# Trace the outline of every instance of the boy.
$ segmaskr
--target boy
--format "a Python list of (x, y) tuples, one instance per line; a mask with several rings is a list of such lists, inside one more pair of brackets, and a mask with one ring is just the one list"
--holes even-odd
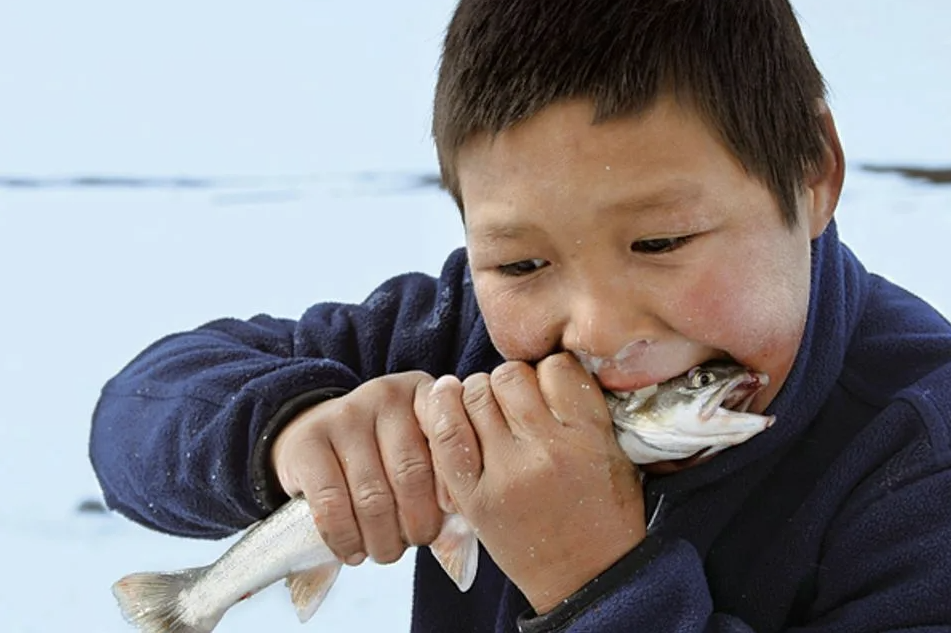
[[(434, 133), (444, 182), (463, 212), (467, 249), (450, 254), (439, 280), (411, 274), (389, 280), (361, 305), (317, 304), (295, 322), (267, 317), (218, 321), (156, 342), (106, 385), (93, 420), (91, 454), (110, 506), (147, 525), (176, 534), (215, 538), (235, 532), (303, 492), (330, 547), (347, 563), (395, 561), (408, 544), (429, 544), (440, 527), (442, 510), (458, 511), (475, 527), (483, 547), (475, 587), (460, 594), (424, 547), (417, 552), (413, 631), (939, 631), (951, 624), (951, 325), (922, 301), (867, 271), (838, 240), (833, 220), (845, 163), (821, 82), (787, 0), (461, 0), (447, 32), (434, 107)], [(601, 390), (629, 391), (656, 384), (714, 358), (731, 358), (771, 377), (751, 408), (778, 416), (773, 428), (712, 458), (633, 466), (616, 445)]]

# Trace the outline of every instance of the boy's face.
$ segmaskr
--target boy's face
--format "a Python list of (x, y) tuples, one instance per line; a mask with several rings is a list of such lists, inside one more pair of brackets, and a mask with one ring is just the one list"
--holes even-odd
[(461, 148), (457, 163), (465, 215), (467, 243), (476, 295), (492, 340), (505, 358), (532, 361), (564, 349), (572, 352), (593, 371), (604, 388), (625, 392), (663, 381), (711, 358), (730, 357), (771, 377), (770, 385), (758, 395), (751, 410), (762, 411), (780, 389), (791, 367), (802, 336), (808, 305), (810, 277), (810, 240), (821, 233), (829, 222), (838, 192), (834, 175), (817, 175), (799, 196), (799, 226), (789, 229), (770, 190), (749, 175), (715, 135), (691, 110), (663, 97), (645, 114), (591, 125), (593, 110), (585, 100), (557, 104), (492, 139), (487, 135), (476, 136)]

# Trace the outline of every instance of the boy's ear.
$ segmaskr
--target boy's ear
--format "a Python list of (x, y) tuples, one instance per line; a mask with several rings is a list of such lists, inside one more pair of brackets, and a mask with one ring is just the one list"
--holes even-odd
[(826, 141), (821, 161), (806, 177), (805, 186), (807, 219), (809, 224), (811, 238), (815, 239), (821, 235), (831, 220), (837, 206), (844, 180), (845, 164), (844, 155), (832, 114), (826, 102), (821, 99), (818, 104), (818, 115), (825, 133)]

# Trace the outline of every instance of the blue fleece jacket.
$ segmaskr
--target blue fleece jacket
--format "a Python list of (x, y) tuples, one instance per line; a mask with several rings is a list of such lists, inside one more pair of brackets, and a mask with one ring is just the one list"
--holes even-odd
[[(525, 599), (483, 551), (474, 588), (460, 594), (424, 547), (417, 551), (413, 632), (563, 631), (568, 632), (812, 632), (951, 631), (951, 325), (925, 303), (865, 269), (839, 240), (833, 224), (813, 245), (812, 289), (805, 335), (790, 376), (769, 410), (779, 419), (771, 429), (699, 466), (671, 475), (648, 478), (644, 484), (649, 514), (657, 515), (645, 541), (554, 611), (536, 618)], [(90, 454), (109, 506), (150, 527), (178, 535), (213, 538), (231, 534), (267, 514), (284, 500), (265, 468), (267, 452), (275, 433), (302, 408), (386, 373), (420, 369), (435, 375), (488, 371), (502, 361), (489, 340), (475, 302), (463, 251), (451, 253), (439, 279), (411, 273), (386, 282), (361, 305), (317, 304), (296, 321), (259, 316), (247, 321), (223, 320), (162, 339), (143, 352), (105, 386), (93, 418)]]

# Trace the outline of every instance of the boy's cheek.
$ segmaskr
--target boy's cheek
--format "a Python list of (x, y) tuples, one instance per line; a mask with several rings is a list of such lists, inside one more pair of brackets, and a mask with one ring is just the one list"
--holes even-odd
[(476, 284), (476, 292), (481, 312), (492, 342), (505, 360), (523, 360), (528, 361), (539, 360), (558, 348), (559, 338), (556, 315), (540, 299), (530, 300), (514, 297), (508, 293), (502, 292)]
[[(673, 307), (673, 314), (693, 315), (672, 325), (683, 335), (714, 349), (722, 350), (741, 363), (768, 374), (773, 382), (769, 391), (776, 389), (786, 377), (800, 345), (808, 307), (808, 269), (795, 274), (759, 268), (755, 273), (749, 268), (745, 274), (739, 269), (712, 271), (683, 294), (681, 303)], [(797, 279), (805, 274), (805, 281)]]

